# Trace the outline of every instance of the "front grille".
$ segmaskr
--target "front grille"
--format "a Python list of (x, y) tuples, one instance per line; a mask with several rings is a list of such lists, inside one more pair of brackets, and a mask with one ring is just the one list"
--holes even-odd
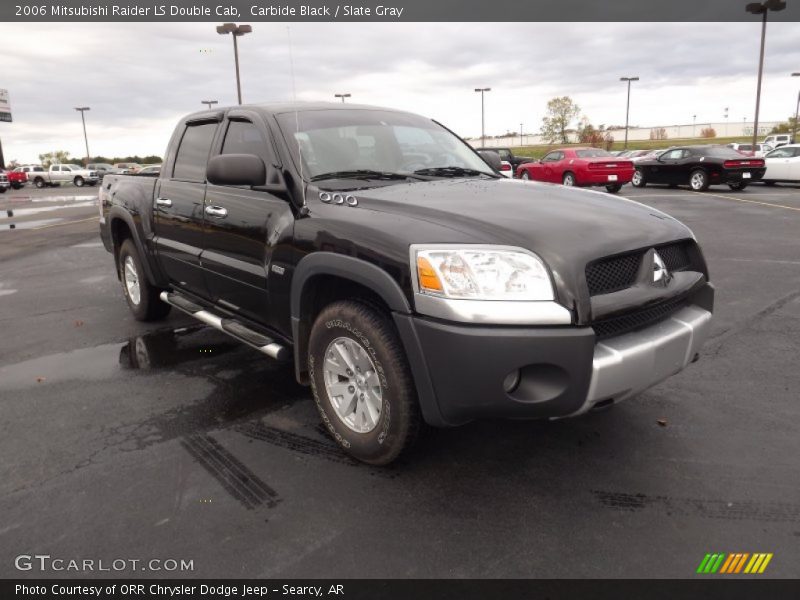
[[(590, 296), (594, 296), (611, 293), (625, 289), (634, 285), (642, 258), (649, 249), (645, 249), (596, 261), (587, 265), (585, 273)], [(659, 253), (670, 271), (682, 271), (691, 265), (689, 250), (690, 240), (656, 247), (657, 252)]]
[(652, 325), (667, 318), (688, 304), (686, 297), (666, 301), (651, 307), (640, 309), (618, 316), (596, 321), (592, 325), (598, 341), (613, 337)]

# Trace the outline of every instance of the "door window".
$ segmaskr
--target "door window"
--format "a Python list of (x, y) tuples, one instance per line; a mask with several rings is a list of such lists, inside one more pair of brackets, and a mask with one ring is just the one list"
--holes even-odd
[(209, 153), (217, 125), (217, 122), (188, 125), (181, 141), (176, 157), (173, 172), (173, 178), (187, 181), (204, 182)]
[(251, 154), (261, 157), (266, 163), (268, 162), (267, 147), (267, 142), (262, 133), (256, 126), (249, 122), (232, 120), (228, 127), (222, 149), (222, 154)]

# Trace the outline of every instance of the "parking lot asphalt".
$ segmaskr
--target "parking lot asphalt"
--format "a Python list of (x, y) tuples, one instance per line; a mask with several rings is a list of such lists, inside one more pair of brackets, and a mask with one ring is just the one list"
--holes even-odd
[(356, 464), (341, 453), (321, 428), (308, 390), (294, 384), (291, 370), (177, 314), (156, 325), (137, 323), (130, 315), (93, 220), (35, 232), (43, 238), (21, 253), (2, 248), (17, 243), (12, 231), (0, 231), (0, 561), (0, 577), (93, 576), (93, 572), (17, 571), (13, 561), (19, 554), (45, 554), (66, 559), (192, 559), (192, 572), (121, 571), (133, 576), (250, 577), (692, 577), (706, 552), (769, 552), (775, 555), (763, 577), (800, 577), (800, 368), (800, 187), (754, 185), (741, 193), (713, 187), (707, 194), (662, 188), (624, 189), (622, 194), (674, 215), (692, 228), (703, 246), (718, 295), (712, 335), (697, 364), (637, 397), (607, 410), (575, 419), (549, 422), (488, 421), (430, 433), (405, 462), (387, 470)]

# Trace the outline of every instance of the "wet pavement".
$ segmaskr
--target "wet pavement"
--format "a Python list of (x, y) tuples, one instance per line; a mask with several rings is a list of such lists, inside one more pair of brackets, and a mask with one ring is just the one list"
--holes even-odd
[(359, 464), (342, 454), (321, 428), (308, 390), (295, 384), (290, 366), (275, 364), (253, 350), (175, 313), (161, 323), (143, 325), (130, 318), (108, 253), (99, 245), (95, 223), (76, 224), (68, 236), (49, 228), (45, 244), (0, 261), (0, 559), (0, 577), (82, 576), (94, 573), (16, 571), (14, 556), (39, 553), (63, 558), (192, 560), (192, 572), (122, 571), (141, 576), (260, 577), (691, 577), (706, 552), (774, 552), (766, 577), (800, 577), (800, 372), (797, 368), (800, 321), (800, 188), (754, 186), (738, 194), (712, 189), (710, 195), (655, 188), (623, 191), (679, 218), (693, 228), (704, 248), (718, 292), (713, 334), (698, 363), (637, 398), (579, 419), (550, 422), (480, 422), (456, 429), (431, 431), (405, 463), (384, 470)]

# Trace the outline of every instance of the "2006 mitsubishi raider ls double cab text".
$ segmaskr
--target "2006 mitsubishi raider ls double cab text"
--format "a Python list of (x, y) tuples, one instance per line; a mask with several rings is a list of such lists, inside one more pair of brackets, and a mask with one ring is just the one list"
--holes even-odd
[(450, 427), (483, 417), (552, 418), (572, 416), (623, 400), (680, 371), (695, 359), (709, 331), (714, 295), (704, 258), (689, 228), (651, 207), (603, 193), (505, 179), (465, 142), (435, 121), (401, 111), (355, 105), (294, 103), (223, 108), (191, 114), (180, 121), (170, 141), (159, 178), (106, 175), (100, 193), (102, 240), (114, 257), (127, 302), (137, 320), (156, 320), (174, 307), (276, 359), (293, 360), (298, 382), (310, 385), (322, 420), (338, 443), (356, 459), (386, 465), (408, 449), (424, 424)]

